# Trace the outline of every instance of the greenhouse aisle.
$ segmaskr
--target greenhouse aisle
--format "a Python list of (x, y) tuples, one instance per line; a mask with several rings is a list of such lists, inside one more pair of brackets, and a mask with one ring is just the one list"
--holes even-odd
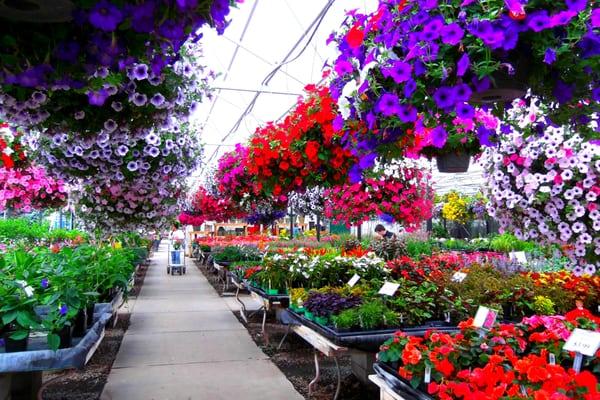
[(161, 400), (165, 399), (206, 400), (230, 399), (242, 396), (246, 399), (276, 400), (281, 399), (302, 399), (282, 373), (253, 342), (244, 326), (240, 324), (227, 306), (189, 259), (186, 276), (171, 276), (166, 274), (167, 246), (164, 240), (159, 252), (155, 253), (145, 279), (140, 295), (133, 305), (131, 324), (125, 336), (102, 396), (102, 400)]

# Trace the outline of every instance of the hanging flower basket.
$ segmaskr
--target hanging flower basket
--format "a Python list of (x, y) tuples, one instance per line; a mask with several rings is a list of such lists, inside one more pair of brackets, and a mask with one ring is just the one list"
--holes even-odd
[(462, 173), (467, 172), (470, 164), (470, 160), (471, 156), (466, 153), (449, 153), (445, 154), (441, 154), (436, 157), (437, 167), (439, 172), (444, 173)]
[(465, 141), (474, 149), (466, 151), (472, 154), (481, 152), (481, 146), (490, 146), (497, 141), (497, 131), (476, 115), (489, 109), (477, 107), (484, 103), (497, 103), (497, 107), (489, 108), (497, 118), (503, 118), (504, 103), (529, 91), (534, 95), (545, 98), (557, 108), (568, 110), (575, 109), (582, 100), (599, 97), (597, 72), (600, 67), (600, 12), (597, 2), (581, 0), (555, 1), (495, 0), (380, 0), (378, 9), (368, 16), (352, 10), (342, 27), (329, 39), (337, 45), (339, 56), (334, 62), (330, 90), (339, 107), (340, 117), (333, 125), (343, 128), (349, 139), (346, 146), (361, 158), (355, 167), (361, 171), (371, 168), (376, 157), (421, 156), (424, 148), (437, 149), (439, 154), (461, 150)]

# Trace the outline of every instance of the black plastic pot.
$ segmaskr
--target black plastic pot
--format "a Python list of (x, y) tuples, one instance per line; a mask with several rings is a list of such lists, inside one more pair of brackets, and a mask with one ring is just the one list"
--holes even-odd
[(385, 363), (374, 363), (373, 368), (377, 375), (382, 379), (396, 392), (406, 399), (427, 400), (433, 400), (433, 398), (423, 391), (413, 388), (410, 383), (397, 374), (397, 369)]
[(86, 309), (80, 309), (75, 317), (73, 325), (73, 331), (72, 333), (74, 337), (84, 337), (87, 329), (87, 314)]
[(66, 22), (72, 20), (72, 16), (74, 8), (72, 0), (61, 0), (49, 2), (45, 0), (21, 0), (19, 1), (4, 1), (0, 2), (0, 14), (5, 18), (14, 21), (19, 21), (39, 23), (53, 23)]
[(93, 326), (94, 320), (94, 316), (95, 304), (92, 304), (86, 308), (86, 324), (88, 328), (91, 328)]
[(479, 92), (474, 92), (470, 98), (470, 102), (476, 104), (483, 104), (504, 103), (511, 102), (516, 99), (524, 97), (527, 92), (527, 79), (531, 68), (530, 58), (526, 50), (518, 49), (507, 55), (497, 54), (493, 54), (495, 58), (503, 60), (514, 68), (514, 74), (509, 74), (508, 68), (502, 68), (491, 75), (491, 85), (489, 89)]
[(59, 332), (56, 332), (60, 339), (59, 349), (71, 348), (72, 344), (73, 332), (73, 327), (69, 325), (65, 325)]
[(463, 153), (450, 153), (436, 156), (438, 171), (442, 173), (460, 173), (467, 172), (470, 164), (470, 155)]
[(22, 339), (18, 340), (11, 339), (10, 337), (14, 332), (14, 330), (5, 330), (3, 334), (4, 345), (5, 347), (5, 352), (8, 353), (19, 352), (26, 351), (28, 346), (28, 336)]

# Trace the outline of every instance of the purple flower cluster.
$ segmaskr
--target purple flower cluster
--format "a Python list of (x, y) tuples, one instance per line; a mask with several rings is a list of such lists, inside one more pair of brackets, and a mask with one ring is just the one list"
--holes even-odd
[[(333, 97), (337, 100), (341, 115), (335, 123), (336, 128), (344, 129), (347, 146), (360, 158), (354, 174), (371, 166), (373, 154), (388, 156), (428, 154), (435, 155), (441, 152), (464, 150), (465, 143), (491, 145), (497, 132), (474, 119), (477, 110), (472, 104), (485, 102), (484, 94), (499, 83), (499, 73), (509, 83), (523, 77), (524, 83), (533, 93), (556, 99), (561, 105), (587, 98), (598, 88), (598, 55), (600, 47), (598, 16), (598, 3), (581, 0), (549, 2), (527, 2), (523, 0), (462, 1), (416, 0), (381, 0), (377, 11), (368, 16), (352, 11), (340, 30), (329, 38), (336, 44), (340, 54), (331, 67), (334, 71), (330, 86)], [(355, 129), (364, 125), (367, 129)], [(465, 123), (456, 124), (457, 119)], [(579, 32), (574, 35), (565, 32)]]
[(503, 136), (498, 148), (486, 150), (482, 158), (487, 184), (487, 194), (490, 200), (489, 211), (499, 222), (502, 228), (511, 230), (519, 239), (567, 245), (567, 252), (573, 263), (573, 270), (578, 274), (593, 274), (600, 269), (600, 147), (600, 143), (595, 143), (570, 128), (546, 125), (541, 117), (546, 111), (533, 106), (529, 109), (517, 108), (511, 111), (512, 124)]
[[(226, 18), (234, 1), (226, 0), (186, 0), (170, 1), (148, 0), (119, 2), (100, 0), (89, 2), (75, 1), (71, 20), (60, 23), (46, 24), (26, 24), (8, 19), (4, 19), (3, 32), (12, 39), (3, 45), (2, 54), (14, 61), (4, 63), (0, 76), (3, 91), (12, 91), (7, 85), (52, 90), (63, 87), (72, 88), (98, 68), (103, 68), (108, 72), (102, 78), (105, 84), (111, 81), (110, 74), (122, 72), (124, 66), (134, 63), (147, 64), (157, 76), (162, 69), (174, 61), (179, 50), (188, 39), (200, 40), (199, 28), (207, 24), (213, 25), (221, 35), (228, 24)], [(94, 84), (86, 86), (92, 88)]]

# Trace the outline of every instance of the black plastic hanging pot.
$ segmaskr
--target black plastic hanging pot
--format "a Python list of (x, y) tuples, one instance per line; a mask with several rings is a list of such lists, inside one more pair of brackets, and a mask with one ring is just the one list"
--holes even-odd
[(438, 171), (442, 173), (462, 173), (467, 172), (470, 164), (470, 155), (465, 153), (450, 153), (446, 154), (443, 154), (436, 157)]
[(9, 337), (16, 331), (12, 329), (5, 329), (2, 336), (4, 341), (5, 351), (7, 353), (19, 352), (26, 351), (28, 346), (29, 333), (25, 338), (16, 340)]
[(470, 103), (479, 104), (508, 103), (518, 98), (523, 98), (526, 94), (528, 89), (527, 84), (527, 79), (530, 72), (530, 58), (526, 50), (514, 50), (508, 57), (496, 54), (493, 54), (497, 60), (506, 60), (500, 68), (490, 76), (490, 87), (482, 91), (474, 91), (470, 99)]

